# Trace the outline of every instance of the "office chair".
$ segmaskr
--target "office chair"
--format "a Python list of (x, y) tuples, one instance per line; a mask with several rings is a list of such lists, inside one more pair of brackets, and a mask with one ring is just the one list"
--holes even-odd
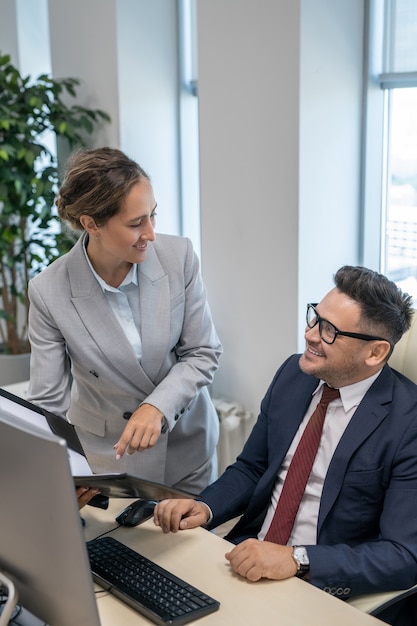
[[(415, 383), (417, 384), (417, 312), (415, 311), (410, 329), (405, 333), (401, 339), (396, 345), (392, 354), (389, 360), (389, 365), (406, 376)], [(417, 584), (409, 589), (358, 596), (347, 601), (360, 610), (376, 617), (383, 611), (392, 605), (402, 600), (408, 596), (417, 593)]]

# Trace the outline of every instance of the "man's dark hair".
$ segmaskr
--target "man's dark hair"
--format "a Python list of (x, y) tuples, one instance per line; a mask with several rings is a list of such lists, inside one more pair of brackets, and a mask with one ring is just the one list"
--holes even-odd
[(364, 325), (363, 331), (386, 338), (393, 347), (410, 327), (413, 314), (413, 302), (411, 296), (402, 292), (396, 285), (385, 276), (375, 271), (359, 266), (343, 266), (337, 272), (334, 277), (336, 288), (359, 304), (362, 312), (361, 321)]

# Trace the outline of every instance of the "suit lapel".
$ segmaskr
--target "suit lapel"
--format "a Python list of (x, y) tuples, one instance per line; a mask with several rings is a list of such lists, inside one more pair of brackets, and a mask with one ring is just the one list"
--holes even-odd
[(284, 393), (281, 397), (282, 404), (279, 409), (279, 414), (276, 422), (275, 419), (271, 431), (271, 466), (267, 469), (276, 476), (290, 445), (303, 419), (312, 399), (312, 395), (319, 382), (317, 378), (305, 375), (305, 381), (302, 382), (302, 392), (298, 394), (296, 389), (289, 393)]
[(152, 244), (148, 250), (147, 256), (144, 262), (138, 266), (140, 296), (141, 326), (143, 364), (150, 379), (155, 380), (166, 358), (167, 350), (174, 347), (169, 345), (170, 337), (170, 288), (168, 276), (157, 255), (155, 248)]
[(380, 375), (371, 387), (359, 405), (348, 425), (336, 449), (330, 464), (323, 487), (319, 516), (317, 534), (318, 536), (326, 518), (341, 490), (346, 472), (350, 461), (355, 452), (388, 415), (388, 407), (392, 400), (392, 375), (387, 365)]

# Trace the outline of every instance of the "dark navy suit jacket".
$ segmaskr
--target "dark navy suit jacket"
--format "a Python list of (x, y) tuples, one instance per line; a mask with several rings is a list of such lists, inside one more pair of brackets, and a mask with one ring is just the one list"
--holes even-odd
[[(319, 513), (316, 545), (307, 546), (310, 562), (310, 583), (344, 599), (353, 595), (408, 588), (417, 582), (417, 386), (406, 378), (386, 365), (357, 408), (339, 443), (331, 461), (323, 488)], [(202, 492), (201, 499), (209, 505), (213, 513), (211, 528), (237, 516), (243, 515), (225, 539), (238, 543), (247, 537), (256, 537), (264, 519), (279, 468), (309, 404), (319, 379), (301, 372), (298, 363), (300, 355), (293, 355), (278, 370), (262, 402), (260, 415), (237, 461), (214, 483)]]

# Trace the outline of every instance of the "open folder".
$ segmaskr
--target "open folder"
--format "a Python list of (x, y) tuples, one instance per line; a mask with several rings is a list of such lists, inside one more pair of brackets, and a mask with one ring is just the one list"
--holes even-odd
[(111, 473), (107, 474), (94, 474), (87, 476), (75, 476), (74, 481), (76, 486), (85, 486), (99, 489), (102, 496), (115, 497), (134, 497), (158, 501), (163, 499), (172, 498), (193, 498), (195, 496), (187, 492), (169, 487), (162, 484), (149, 481), (135, 477), (126, 473)]
[(51, 431), (66, 441), (68, 451), (71, 470), (74, 480), (75, 486), (85, 486), (99, 489), (102, 496), (151, 499), (157, 501), (168, 498), (195, 498), (193, 494), (166, 486), (162, 484), (146, 480), (124, 473), (94, 474), (89, 465), (74, 426), (64, 419), (53, 414), (5, 390), (0, 388), (0, 411), (9, 415), (18, 421), (24, 421), (36, 424), (39, 428)]

